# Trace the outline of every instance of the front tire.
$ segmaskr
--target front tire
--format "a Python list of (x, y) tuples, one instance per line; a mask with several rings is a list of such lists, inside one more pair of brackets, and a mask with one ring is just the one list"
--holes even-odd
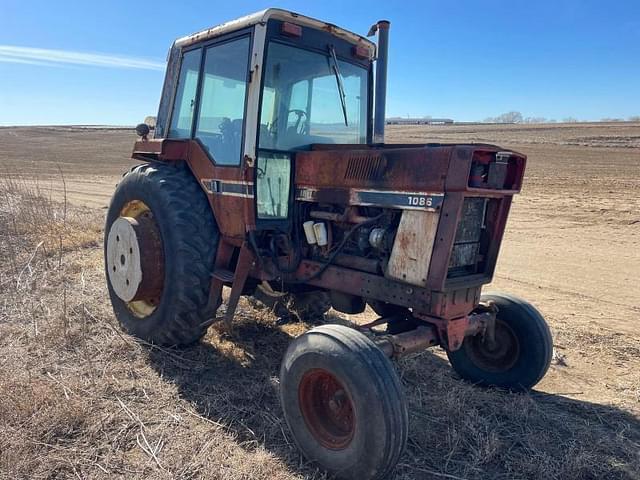
[(481, 335), (466, 338), (458, 350), (447, 353), (451, 364), (455, 371), (464, 379), (483, 386), (493, 386), (517, 391), (528, 390), (537, 384), (544, 376), (550, 365), (553, 349), (552, 337), (548, 325), (538, 310), (529, 303), (517, 297), (503, 294), (482, 295), (482, 301), (493, 301), (498, 308), (496, 322), (495, 341), (493, 345), (489, 345), (488, 340)]
[(407, 443), (408, 417), (406, 403), (399, 379), (391, 363), (374, 343), (360, 332), (340, 325), (325, 325), (315, 328), (295, 339), (286, 352), (280, 371), (280, 395), (285, 418), (296, 443), (305, 456), (339, 478), (368, 480), (384, 478), (395, 466)]
[(216, 310), (209, 304), (210, 278), (218, 242), (218, 232), (206, 196), (189, 170), (183, 165), (170, 165), (155, 163), (136, 166), (126, 173), (114, 192), (107, 215), (105, 230), (105, 264), (109, 294), (115, 315), (124, 329), (131, 334), (153, 344), (169, 346), (184, 346), (198, 341), (207, 331), (200, 325), (212, 317)]

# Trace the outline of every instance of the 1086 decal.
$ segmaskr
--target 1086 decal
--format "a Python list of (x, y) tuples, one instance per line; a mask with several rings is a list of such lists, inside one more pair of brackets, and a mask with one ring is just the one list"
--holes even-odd
[(440, 208), (443, 202), (444, 194), (433, 194), (413, 193), (380, 191), (356, 191), (356, 196), (354, 204), (367, 205), (373, 205), (400, 208), (403, 209), (421, 209), (436, 210)]
[(433, 198), (428, 196), (420, 196), (410, 195), (406, 198), (408, 198), (408, 205), (416, 207), (433, 207)]
[[(388, 207), (401, 209), (428, 210), (434, 211), (439, 209), (442, 205), (444, 198), (444, 193), (438, 193), (431, 194), (425, 193), (412, 193), (392, 191), (374, 190), (350, 190), (349, 194), (349, 204), (354, 205)], [(303, 201), (317, 201), (323, 189), (317, 189), (310, 187), (299, 187), (296, 192), (296, 199)], [(332, 190), (330, 195), (335, 195), (336, 191)]]

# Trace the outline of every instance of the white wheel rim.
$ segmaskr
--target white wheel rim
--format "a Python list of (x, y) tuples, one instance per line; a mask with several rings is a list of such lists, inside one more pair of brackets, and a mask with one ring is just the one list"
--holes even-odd
[(139, 244), (134, 228), (136, 220), (130, 217), (119, 217), (111, 226), (107, 239), (107, 264), (109, 279), (112, 287), (117, 296), (127, 303), (133, 300), (142, 281), (141, 258)]

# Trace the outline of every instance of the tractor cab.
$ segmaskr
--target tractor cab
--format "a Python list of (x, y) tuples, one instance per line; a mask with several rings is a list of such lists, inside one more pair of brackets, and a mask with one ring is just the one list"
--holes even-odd
[(367, 143), (371, 135), (372, 68), (376, 45), (364, 38), (331, 25), (283, 10), (269, 9), (217, 27), (176, 40), (169, 53), (168, 67), (155, 134), (156, 138), (192, 138), (200, 140), (214, 163), (225, 165), (238, 164), (243, 156), (256, 157), (255, 148), (288, 151), (308, 148), (315, 143)]
[[(279, 9), (269, 9), (177, 40), (170, 49), (167, 70), (154, 135), (166, 147), (187, 142), (197, 145), (192, 154), (200, 160), (189, 164), (211, 199), (221, 232), (226, 237), (240, 239), (249, 231), (280, 228), (291, 223), (295, 152), (309, 150), (315, 145), (365, 145), (373, 140), (373, 67), (376, 49), (375, 44), (365, 38), (330, 24)], [(149, 142), (136, 146), (134, 157), (146, 159)]]

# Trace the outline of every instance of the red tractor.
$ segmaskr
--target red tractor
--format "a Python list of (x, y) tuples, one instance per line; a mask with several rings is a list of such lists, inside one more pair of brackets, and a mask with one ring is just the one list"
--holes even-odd
[[(302, 453), (340, 478), (377, 479), (388, 475), (402, 454), (408, 431), (407, 405), (391, 359), (434, 346), (442, 346), (459, 376), (473, 383), (510, 389), (530, 389), (545, 375), (551, 360), (552, 338), (543, 317), (527, 302), (507, 295), (481, 295), (482, 286), (491, 281), (513, 196), (521, 190), (526, 156), (488, 144), (384, 144), (388, 22), (379, 21), (369, 34), (378, 36), (378, 44), (333, 25), (284, 10), (270, 9), (176, 40), (171, 48), (153, 139), (147, 126), (140, 124), (132, 158), (143, 162), (125, 174), (113, 196), (106, 221), (105, 264), (109, 293), (117, 319), (128, 332), (155, 344), (181, 346), (199, 341), (215, 321), (231, 328), (240, 295), (286, 296), (299, 306), (320, 309), (329, 304), (338, 311), (356, 315), (369, 305), (380, 318), (359, 328), (322, 324), (293, 340), (284, 357), (280, 373), (280, 395), (285, 418)], [(217, 315), (224, 285), (231, 289), (224, 315)]]

